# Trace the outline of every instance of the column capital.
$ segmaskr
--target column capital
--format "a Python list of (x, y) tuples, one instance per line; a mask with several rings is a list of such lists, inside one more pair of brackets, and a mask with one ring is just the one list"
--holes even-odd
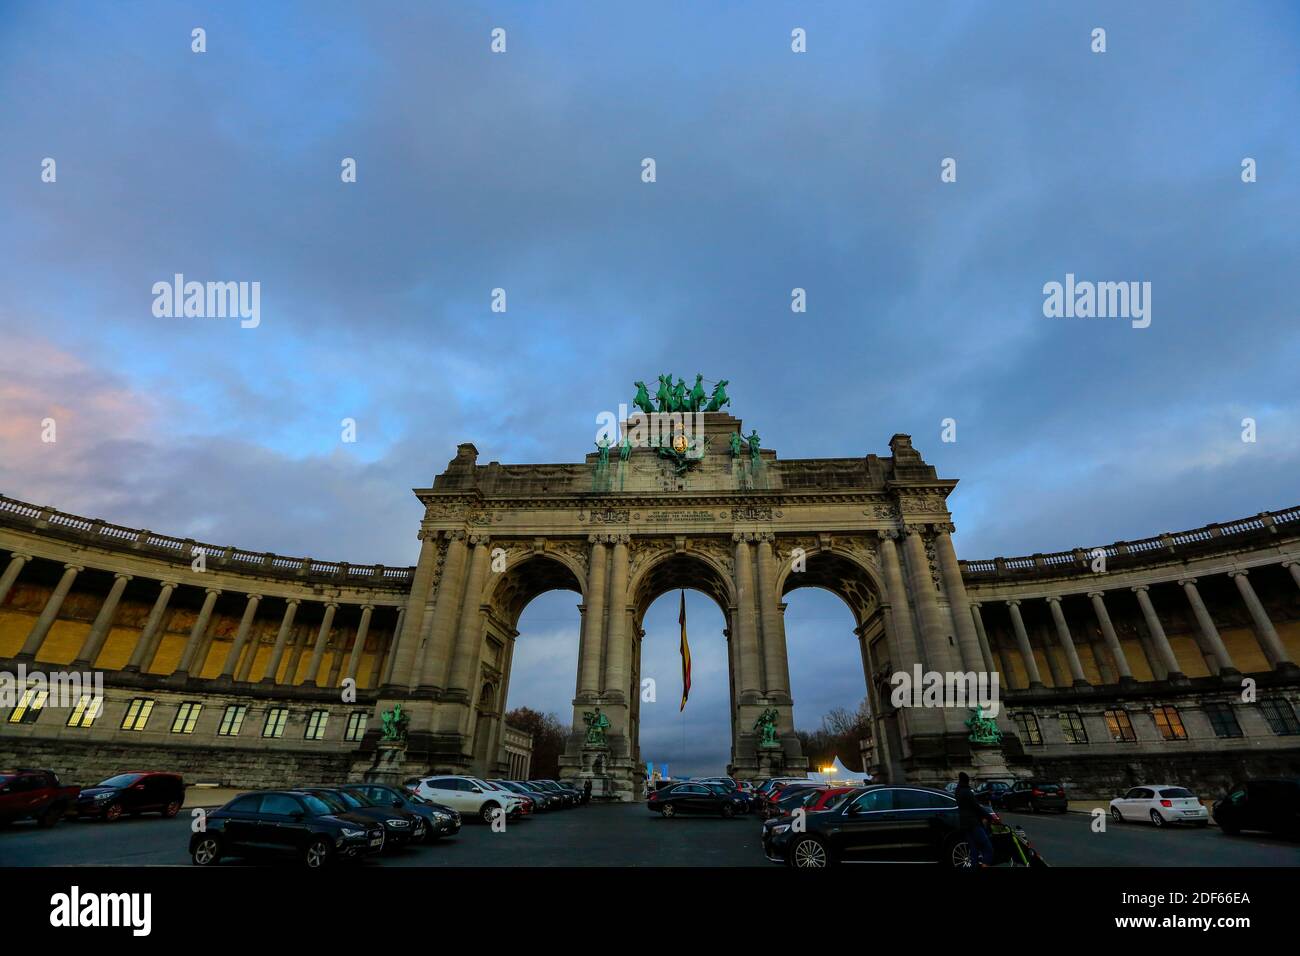
[(444, 537), (449, 541), (464, 541), (467, 536), (467, 532), (462, 529), (453, 529), (441, 532)]
[(1018, 607), (1021, 603), (1021, 599), (1013, 599), (1005, 601), (1006, 606), (1011, 607)]
[(10, 560), (21, 560), (25, 562), (32, 560), (32, 555), (26, 552), (14, 551), (10, 553)]
[(594, 546), (597, 545), (604, 545), (606, 536), (602, 534), (590, 533), (587, 537), (588, 542)]
[(932, 527), (934, 531), (937, 535), (946, 536), (953, 534), (956, 529), (954, 524), (942, 522), (940, 523), (935, 523)]
[(1177, 583), (1185, 588), (1190, 585), (1194, 586), (1199, 579), (1195, 577), (1183, 577), (1178, 579), (1177, 578)]
[(286, 604), (291, 607), (295, 607), (301, 604), (302, 599), (294, 597), (296, 598), (290, 598), (286, 600)]
[(484, 546), (490, 543), (490, 536), (486, 534), (478, 533), (468, 535), (468, 544), (472, 547)]
[(323, 602), (323, 606), (330, 609), (335, 609), (335, 610), (339, 607), (339, 603), (335, 601), (326, 601), (328, 602)]
[(1131, 586), (1130, 589), (1134, 594), (1140, 593), (1144, 593), (1149, 591), (1149, 585), (1143, 584), (1139, 584), (1141, 585)]
[(259, 601), (263, 599), (264, 595), (254, 592), (249, 592), (245, 595), (248, 601)]
[(1105, 595), (1104, 591), (1097, 590), (1093, 591), (1088, 591), (1087, 596), (1094, 599), (1099, 598), (1104, 599)]
[(370, 603), (366, 603), (361, 605), (362, 610), (367, 610), (372, 611), (375, 609), (375, 605)]
[(623, 546), (625, 547), (630, 544), (631, 535), (627, 533), (618, 533), (610, 535), (611, 543), (617, 546)]
[(219, 596), (222, 592), (221, 588), (209, 587), (205, 589), (205, 593), (209, 595), (215, 596)]
[(970, 607), (977, 609), (982, 607), (984, 604), (980, 601), (975, 601), (973, 600), (968, 602)]
[(1049, 595), (1043, 599), (1050, 604), (1059, 604), (1062, 599), (1062, 595)]
[(1244, 569), (1237, 569), (1227, 572), (1227, 576), (1231, 578), (1244, 577), (1248, 577), (1248, 570)]
[(85, 569), (85, 566), (69, 562), (63, 565), (65, 571), (71, 570), (79, 573)]
[(925, 530), (925, 526), (921, 524), (906, 524), (901, 528), (903, 535), (908, 536), (916, 535), (917, 537), (922, 536)]
[(1285, 569), (1286, 569), (1298, 564), (1298, 562), (1291, 560), (1282, 561), (1280, 566)]
[(133, 580), (133, 575), (123, 572), (115, 572), (114, 577), (120, 580), (129, 581)]
[(733, 532), (732, 537), (732, 542), (736, 544), (747, 543), (751, 540), (750, 535), (745, 532)]

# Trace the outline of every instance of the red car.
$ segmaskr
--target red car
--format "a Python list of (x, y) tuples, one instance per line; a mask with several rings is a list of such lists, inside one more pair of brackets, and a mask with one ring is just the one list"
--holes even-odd
[(0, 824), (31, 817), (35, 818), (41, 827), (53, 827), (75, 807), (80, 788), (76, 786), (61, 786), (57, 777), (52, 771), (30, 769), (0, 770)]
[(820, 791), (825, 789), (825, 785), (809, 781), (798, 781), (775, 786), (766, 796), (760, 812), (764, 818), (783, 815), (797, 805), (801, 795), (805, 797), (811, 791)]

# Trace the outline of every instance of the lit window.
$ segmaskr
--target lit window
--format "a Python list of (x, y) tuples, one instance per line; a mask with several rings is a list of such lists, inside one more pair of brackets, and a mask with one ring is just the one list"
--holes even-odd
[(267, 713), (261, 737), (268, 738), (277, 738), (282, 737), (288, 714), (287, 708), (271, 708)]
[(368, 721), (368, 712), (356, 711), (349, 715), (346, 727), (345, 739), (349, 741), (360, 741), (364, 736)]
[(1112, 738), (1113, 742), (1135, 742), (1137, 738), (1129, 716), (1125, 710), (1121, 709), (1105, 710), (1103, 716), (1106, 722)]
[(189, 734), (193, 732), (198, 717), (202, 710), (202, 704), (194, 702), (183, 702), (179, 706), (171, 729), (171, 733)]
[(103, 700), (101, 696), (81, 695), (67, 723), (67, 727), (87, 728), (93, 725), (96, 718), (101, 714)]
[(154, 699), (140, 698), (133, 698), (130, 702), (121, 726), (122, 730), (144, 731), (155, 703)]
[(1063, 712), (1058, 715), (1063, 735), (1068, 744), (1088, 744), (1088, 736), (1081, 717), (1078, 713), (1068, 712)]
[(1035, 714), (1029, 713), (1013, 715), (1013, 719), (1020, 731), (1024, 743), (1030, 745), (1042, 745), (1041, 731)]
[(304, 739), (311, 740), (319, 740), (324, 739), (329, 713), (325, 710), (314, 710), (309, 713)]
[(1153, 709), (1152, 714), (1158, 729), (1165, 740), (1186, 740), (1187, 735), (1176, 707), (1165, 705)]
[(228, 705), (225, 710), (218, 731), (219, 736), (238, 736), (247, 712), (247, 705)]
[(16, 724), (31, 724), (35, 722), (43, 709), (49, 693), (47, 689), (27, 688), (9, 716), (9, 723)]

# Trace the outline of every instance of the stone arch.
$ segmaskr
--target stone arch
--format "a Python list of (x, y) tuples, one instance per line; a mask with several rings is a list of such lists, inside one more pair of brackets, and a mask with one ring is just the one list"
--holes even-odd
[[(634, 609), (634, 619), (639, 625), (651, 604), (662, 595), (678, 588), (683, 588), (701, 591), (713, 599), (718, 606), (725, 621), (730, 618), (730, 609), (736, 605), (734, 586), (729, 572), (716, 555), (697, 549), (676, 550), (665, 548), (637, 570), (628, 587), (629, 602)], [(699, 575), (700, 566), (707, 572)]]
[(794, 590), (805, 587), (815, 587), (830, 591), (842, 599), (849, 608), (859, 628), (868, 622), (878, 611), (886, 599), (884, 586), (879, 571), (871, 561), (844, 547), (832, 546), (806, 551), (806, 570), (793, 574), (794, 554), (785, 556), (777, 572), (777, 592), (783, 598)]
[(508, 557), (505, 570), (499, 573), (499, 580), (492, 585), (487, 602), (499, 620), (512, 629), (516, 627), (525, 608), (538, 596), (551, 590), (570, 590), (582, 596), (584, 592), (583, 576), (568, 557), (551, 552), (528, 551)]

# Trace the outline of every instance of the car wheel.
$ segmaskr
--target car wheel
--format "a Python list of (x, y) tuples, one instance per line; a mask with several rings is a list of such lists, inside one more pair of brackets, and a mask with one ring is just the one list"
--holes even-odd
[(331, 852), (330, 843), (325, 839), (317, 837), (312, 839), (304, 852), (303, 862), (309, 868), (322, 868), (330, 862)]
[(1160, 813), (1153, 808), (1150, 812), (1150, 818), (1152, 823), (1156, 828), (1160, 828), (1164, 826), (1166, 822)]
[(169, 802), (162, 812), (163, 818), (174, 818), (178, 814), (181, 807), (181, 804), (179, 800), (174, 800)]
[(970, 845), (966, 839), (956, 839), (949, 844), (944, 860), (953, 868), (970, 868), (974, 866)]
[(676, 813), (674, 805), (670, 803), (666, 803), (661, 808), (661, 815), (665, 818), (672, 818)]
[(37, 825), (42, 828), (48, 828), (56, 826), (60, 821), (64, 815), (65, 811), (64, 807), (60, 805), (55, 805), (50, 807), (38, 818)]
[(480, 808), (480, 816), (484, 823), (491, 824), (494, 818), (494, 814), (498, 807), (496, 803), (489, 801)]
[(735, 813), (734, 807), (729, 804), (724, 804), (721, 808), (721, 816), (725, 819), (729, 819), (733, 817)]
[(1110, 812), (1113, 822), (1118, 824), (1125, 822), (1120, 810), (1116, 807), (1111, 807)]
[(113, 822), (117, 820), (122, 816), (123, 808), (120, 803), (115, 801), (106, 808), (103, 815), (103, 819), (108, 822)]
[(790, 865), (795, 868), (826, 868), (831, 863), (825, 845), (819, 840), (813, 837), (803, 837), (791, 847), (789, 859)]
[(192, 852), (192, 861), (195, 866), (210, 866), (218, 862), (222, 854), (220, 842), (216, 836), (209, 835), (204, 837), (194, 848)]

